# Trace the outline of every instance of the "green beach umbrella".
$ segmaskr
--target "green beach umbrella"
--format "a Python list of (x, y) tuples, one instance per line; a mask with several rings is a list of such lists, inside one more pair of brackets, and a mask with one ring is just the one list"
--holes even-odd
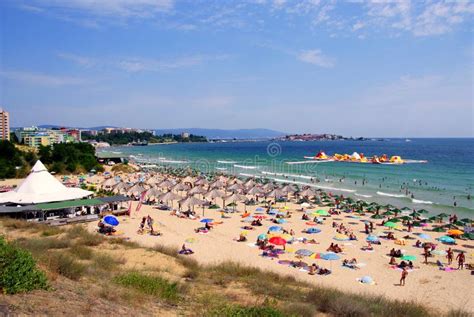
[(421, 209), (416, 211), (419, 213), (428, 213), (430, 212), (425, 209)]
[(381, 215), (377, 215), (377, 214), (370, 217), (373, 219), (382, 219), (385, 218)]
[(390, 211), (385, 211), (387, 212), (385, 212), (381, 214), (386, 216), (389, 215), (394, 215), (394, 212)]
[(401, 221), (401, 220), (397, 218), (392, 218), (394, 219), (390, 219), (389, 222), (398, 223)]
[(398, 226), (397, 224), (391, 221), (387, 222), (383, 225), (386, 227), (390, 228), (394, 228)]
[(442, 227), (436, 227), (432, 229), (432, 231), (437, 232), (447, 232), (445, 231), (447, 230)]
[(407, 207), (404, 207), (400, 209), (403, 211), (411, 211), (411, 208)]
[(460, 220), (460, 221), (464, 223), (468, 223), (472, 222), (472, 220), (468, 218), (464, 218)]
[(403, 217), (399, 217), (399, 219), (407, 221), (411, 220), (411, 217), (407, 216), (401, 216)]
[(316, 214), (323, 216), (329, 216), (329, 213), (327, 211), (323, 210), (320, 210), (316, 211)]
[(436, 216), (439, 218), (444, 218), (449, 216), (449, 215), (445, 213), (441, 213)]

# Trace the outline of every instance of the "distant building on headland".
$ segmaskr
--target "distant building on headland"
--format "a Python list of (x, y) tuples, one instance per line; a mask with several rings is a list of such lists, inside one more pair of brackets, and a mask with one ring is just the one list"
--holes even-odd
[(187, 132), (183, 132), (182, 131), (181, 136), (183, 139), (188, 139), (190, 136), (191, 135)]
[(1, 108), (0, 109), (0, 140), (10, 140), (10, 132), (9, 117), (9, 113)]
[(32, 127), (26, 127), (18, 129), (14, 132), (19, 142), (23, 144), (28, 146), (37, 148), (41, 145), (42, 146), (49, 146), (54, 144), (63, 143), (72, 143), (81, 141), (81, 131), (77, 129), (59, 128), (51, 129), (47, 129), (39, 128), (34, 126)]
[(89, 129), (85, 130), (81, 130), (82, 134), (86, 134), (92, 136), (94, 136), (106, 134), (114, 134), (133, 133), (142, 133), (147, 132), (153, 134), (151, 135), (155, 135), (155, 131), (153, 130), (140, 129), (132, 128), (123, 128), (111, 127), (107, 127), (100, 130)]

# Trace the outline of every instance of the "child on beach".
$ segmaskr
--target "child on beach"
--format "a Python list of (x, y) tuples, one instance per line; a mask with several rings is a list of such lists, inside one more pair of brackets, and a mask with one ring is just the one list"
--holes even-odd
[(405, 267), (403, 267), (400, 281), (400, 286), (405, 286), (405, 281), (408, 274), (407, 268)]

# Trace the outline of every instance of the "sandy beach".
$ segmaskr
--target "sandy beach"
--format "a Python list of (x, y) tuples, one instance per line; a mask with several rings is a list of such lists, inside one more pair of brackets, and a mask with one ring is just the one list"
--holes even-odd
[[(385, 296), (392, 299), (405, 300), (412, 300), (441, 311), (445, 311), (452, 308), (462, 308), (474, 313), (474, 301), (470, 271), (442, 271), (436, 265), (436, 259), (446, 264), (447, 260), (445, 256), (431, 257), (428, 265), (423, 264), (423, 249), (414, 247), (415, 240), (408, 240), (405, 246), (396, 245), (393, 241), (382, 239), (382, 245), (375, 245), (373, 252), (362, 251), (361, 247), (366, 245), (363, 220), (368, 219), (364, 217), (357, 219), (345, 214), (325, 218), (324, 224), (316, 225), (322, 231), (317, 234), (306, 234), (301, 231), (309, 227), (301, 217), (303, 212), (297, 210), (300, 206), (290, 203), (286, 204), (292, 214), (287, 223), (282, 225), (287, 230), (293, 229), (297, 238), (303, 237), (316, 239), (319, 244), (307, 244), (296, 242), (286, 246), (287, 253), (280, 255), (279, 259), (270, 259), (259, 256), (263, 252), (253, 245), (259, 234), (267, 232), (268, 228), (274, 224), (268, 220), (263, 220), (263, 226), (247, 232), (248, 242), (239, 242), (235, 241), (243, 230), (241, 227), (248, 224), (242, 222), (241, 216), (245, 206), (239, 204), (236, 209), (241, 212), (233, 214), (227, 219), (221, 219), (221, 214), (214, 210), (204, 209), (204, 216), (222, 224), (217, 224), (209, 233), (203, 234), (197, 233), (193, 230), (203, 226), (198, 220), (183, 219), (170, 215), (170, 211), (162, 211), (144, 204), (140, 211), (135, 212), (137, 202), (133, 202), (132, 216), (120, 217), (121, 222), (117, 229), (120, 236), (150, 247), (160, 244), (178, 248), (187, 240), (186, 246), (195, 252), (192, 257), (205, 264), (213, 264), (229, 260), (271, 271), (291, 275), (300, 280), (323, 286), (334, 287), (345, 291)], [(317, 260), (305, 258), (302, 260), (309, 264), (315, 263), (332, 270), (332, 274), (327, 276), (311, 276), (305, 271), (277, 263), (281, 260), (299, 260), (293, 252), (299, 249), (308, 249), (314, 252), (324, 252), (333, 241), (344, 248), (340, 260), (334, 261)], [(409, 273), (405, 287), (398, 286), (402, 270), (390, 268), (388, 252), (393, 248), (404, 250), (404, 254), (414, 255), (418, 258), (414, 261), (415, 269)], [(357, 241), (336, 241), (332, 238), (337, 234), (332, 226), (333, 221), (352, 228), (358, 239)], [(148, 215), (154, 219), (156, 229), (161, 232), (162, 236), (151, 236), (147, 234), (138, 234), (137, 230), (142, 217)], [(461, 249), (467, 252), (467, 263), (472, 263), (474, 248), (473, 241), (460, 241), (452, 248), (456, 250)], [(342, 267), (342, 260), (355, 258), (363, 265), (357, 270)], [(433, 242), (438, 243), (438, 249), (445, 250), (449, 247), (439, 243), (434, 239), (444, 234), (433, 232), (428, 232)], [(357, 279), (367, 275), (373, 278), (375, 285), (361, 284)], [(404, 236), (408, 233), (395, 230), (396, 238)], [(91, 223), (87, 226), (92, 231), (96, 230), (96, 223)], [(201, 218), (203, 214), (202, 208), (195, 208)], [(375, 231), (385, 231), (383, 227), (376, 225)], [(256, 206), (247, 207), (247, 212), (253, 212)], [(421, 233), (420, 228), (415, 228), (412, 233)], [(453, 268), (458, 265), (453, 261)]]
[[(261, 227), (254, 227), (254, 230), (243, 230), (242, 226), (250, 226), (250, 223), (242, 221), (244, 212), (255, 215), (256, 208), (262, 205), (246, 206), (242, 203), (238, 203), (234, 213), (226, 213), (223, 219), (221, 213), (213, 209), (198, 207), (194, 208), (199, 219), (180, 218), (167, 211), (159, 210), (154, 206), (145, 204), (136, 212), (138, 201), (133, 201), (131, 216), (120, 216), (116, 236), (131, 240), (147, 247), (160, 245), (179, 248), (184, 244), (195, 252), (190, 257), (203, 264), (215, 264), (227, 261), (231, 261), (279, 273), (293, 276), (299, 280), (326, 287), (333, 287), (344, 291), (374, 295), (382, 295), (391, 299), (414, 301), (443, 312), (458, 308), (474, 312), (474, 295), (472, 291), (471, 270), (440, 270), (436, 264), (437, 259), (447, 266), (446, 256), (433, 256), (429, 258), (429, 264), (424, 264), (423, 249), (415, 247), (417, 235), (422, 232), (430, 235), (430, 242), (437, 244), (437, 250), (446, 250), (452, 246), (456, 256), (461, 249), (466, 252), (466, 263), (473, 263), (474, 255), (474, 242), (470, 240), (457, 240), (457, 244), (450, 246), (441, 243), (435, 239), (446, 234), (430, 231), (432, 224), (427, 227), (414, 227), (412, 232), (398, 230), (390, 230), (380, 225), (382, 219), (370, 219), (371, 213), (360, 216), (355, 213), (345, 213), (324, 217), (323, 223), (308, 225), (306, 220), (302, 220), (303, 211), (301, 206), (293, 202), (279, 203), (273, 206), (274, 209), (281, 209), (292, 214), (285, 224), (278, 224), (288, 231), (294, 230), (294, 242), (286, 244), (286, 251), (277, 258), (262, 257), (262, 252), (255, 244), (258, 235), (267, 233), (269, 227), (276, 225), (271, 220), (276, 218), (261, 211), (258, 215), (265, 215)], [(405, 245), (397, 245), (394, 240), (380, 238), (381, 245), (373, 245), (374, 251), (365, 251), (361, 248), (367, 245), (364, 229), (366, 219), (371, 221), (375, 224), (374, 232), (383, 236), (386, 232), (392, 231), (397, 239), (409, 234), (414, 239), (407, 239)], [(389, 265), (389, 252), (392, 248), (401, 249), (404, 255), (417, 256), (413, 262), (415, 268), (409, 271), (405, 286), (398, 286), (402, 270)], [(344, 250), (339, 254), (340, 260), (326, 261), (322, 259), (298, 258), (294, 251), (306, 249), (316, 253), (325, 253), (331, 243), (336, 243)], [(309, 275), (307, 271), (278, 262), (285, 261), (302, 261), (310, 265), (314, 263), (333, 272), (329, 275)], [(141, 218), (148, 215), (153, 218), (155, 230), (160, 232), (161, 236), (153, 236), (146, 232), (142, 234), (137, 233)], [(332, 227), (333, 222), (343, 225), (355, 234), (358, 240), (344, 241), (335, 241), (336, 229)], [(195, 229), (205, 225), (199, 221), (204, 218), (211, 218), (214, 224), (213, 229), (206, 233), (196, 233)], [(357, 259), (359, 269), (352, 269), (342, 266), (342, 260)], [(374, 280), (375, 285), (363, 284), (357, 280), (368, 275)], [(97, 232), (97, 222), (91, 222), (86, 225), (91, 232)], [(0, 181), (0, 185), (17, 185), (21, 180)], [(303, 233), (307, 228), (319, 228), (321, 232), (314, 234)], [(321, 210), (329, 211), (329, 207), (313, 205), (308, 210)], [(235, 241), (243, 231), (246, 235), (248, 241), (242, 242)], [(302, 243), (301, 238), (315, 239), (318, 244)], [(217, 198), (213, 201), (222, 207), (223, 203), (221, 198)], [(94, 176), (95, 180), (103, 181), (103, 176)], [(457, 260), (450, 267), (457, 268)], [(175, 201), (172, 208), (178, 208)]]

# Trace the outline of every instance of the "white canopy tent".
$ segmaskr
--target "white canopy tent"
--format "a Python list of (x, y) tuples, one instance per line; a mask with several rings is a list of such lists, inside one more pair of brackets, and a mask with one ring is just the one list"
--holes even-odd
[(25, 180), (14, 190), (4, 193), (0, 193), (0, 203), (29, 204), (64, 201), (69, 200), (80, 199), (91, 195), (94, 193), (78, 188), (69, 188), (63, 185), (62, 183), (49, 173), (45, 166), (38, 160)]

